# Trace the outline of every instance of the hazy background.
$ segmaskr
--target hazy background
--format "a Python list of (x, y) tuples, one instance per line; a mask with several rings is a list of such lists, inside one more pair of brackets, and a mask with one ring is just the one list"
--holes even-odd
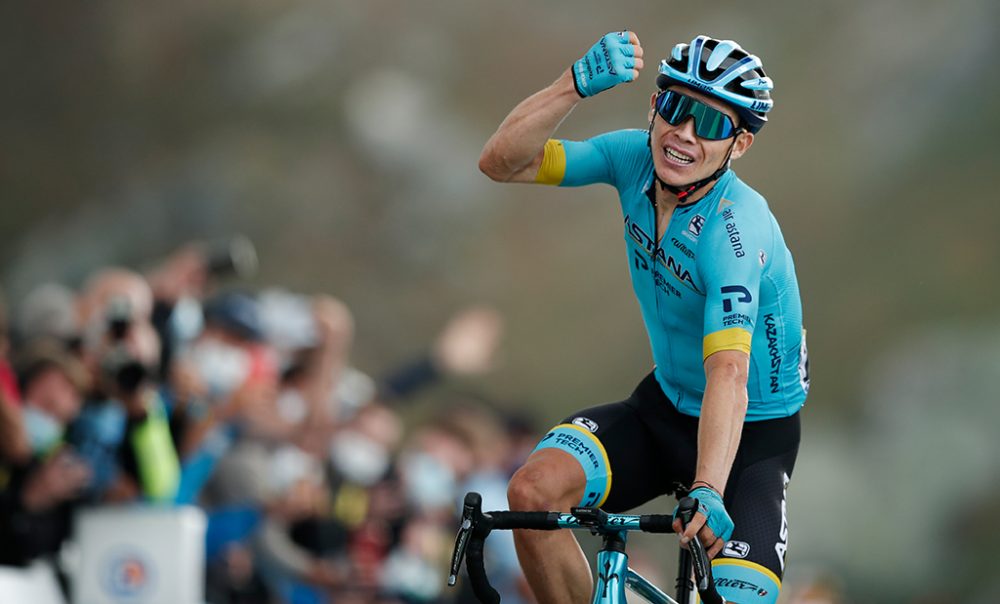
[(648, 65), (638, 81), (582, 103), (558, 133), (576, 139), (619, 127), (643, 127), (658, 59), (697, 33), (733, 38), (762, 58), (777, 87), (771, 121), (736, 171), (768, 199), (796, 259), (809, 337), (813, 389), (804, 412), (804, 443), (790, 491), (790, 581), (827, 578), (860, 601), (999, 601), (1000, 580), (991, 563), (1000, 507), (1000, 407), (994, 382), (1000, 373), (998, 157), (1000, 82), (997, 73), (999, 5), (995, 0), (685, 3), (548, 1), (473, 2), (176, 0), (168, 3), (88, 2), (9, 2), (0, 6), (0, 280), (11, 304), (41, 281), (56, 279), (73, 286), (102, 263), (143, 267), (187, 240), (245, 233), (256, 242), (262, 264), (257, 283), (338, 295), (354, 309), (358, 323), (357, 365), (376, 372), (424, 346), (451, 312), (472, 301), (494, 304), (509, 324), (501, 368), (474, 387), (550, 422), (575, 408), (624, 397), (650, 366), (648, 347), (627, 275), (618, 203), (610, 187), (564, 190), (490, 183), (475, 167), (482, 144), (517, 101), (547, 84), (607, 31), (630, 27), (642, 40)]

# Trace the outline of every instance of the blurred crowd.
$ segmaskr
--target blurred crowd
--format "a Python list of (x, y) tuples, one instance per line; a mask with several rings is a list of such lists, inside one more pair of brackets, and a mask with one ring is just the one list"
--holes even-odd
[[(403, 425), (401, 409), (417, 392), (444, 379), (489, 371), (503, 329), (500, 315), (485, 307), (456, 312), (426, 351), (383, 376), (371, 376), (350, 364), (354, 327), (351, 310), (330, 295), (307, 296), (273, 288), (250, 292), (231, 287), (255, 268), (256, 257), (248, 241), (237, 239), (221, 245), (187, 244), (144, 273), (120, 267), (99, 267), (76, 290), (59, 283), (41, 284), (24, 297), (0, 307), (0, 565), (22, 566), (47, 558), (58, 567), (63, 544), (72, 537), (74, 516), (83, 507), (138, 502), (158, 505), (193, 504), (206, 512), (206, 601), (216, 604), (289, 602), (388, 603), (471, 602), (463, 590), (444, 590), (461, 495), (472, 489), (483, 494), (487, 509), (505, 508), (507, 479), (536, 443), (538, 428), (529, 418), (514, 415), (473, 395), (444, 395), (429, 416)], [(509, 535), (498, 535), (489, 546), (490, 576), (508, 603), (528, 601)]]

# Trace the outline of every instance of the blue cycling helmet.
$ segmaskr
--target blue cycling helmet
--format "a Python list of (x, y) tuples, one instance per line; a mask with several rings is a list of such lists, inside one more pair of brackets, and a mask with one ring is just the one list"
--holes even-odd
[(748, 54), (736, 42), (729, 40), (718, 40), (702, 35), (694, 38), (690, 44), (676, 44), (669, 59), (661, 61), (656, 84), (661, 91), (673, 84), (686, 86), (720, 99), (735, 109), (743, 120), (748, 130), (753, 133), (758, 132), (767, 121), (766, 114), (774, 106), (769, 92), (773, 89), (773, 82), (764, 72), (761, 60), (757, 56)]

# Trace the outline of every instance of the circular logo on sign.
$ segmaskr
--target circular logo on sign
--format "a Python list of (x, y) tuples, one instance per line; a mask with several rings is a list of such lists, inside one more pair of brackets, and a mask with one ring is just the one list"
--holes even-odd
[(101, 572), (102, 579), (101, 583), (107, 593), (112, 596), (119, 599), (132, 599), (147, 595), (150, 591), (154, 577), (154, 568), (146, 555), (138, 550), (134, 549), (124, 549), (114, 551), (107, 556)]

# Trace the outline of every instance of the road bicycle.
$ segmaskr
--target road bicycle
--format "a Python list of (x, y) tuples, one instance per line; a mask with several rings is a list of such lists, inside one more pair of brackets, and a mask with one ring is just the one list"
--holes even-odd
[[(573, 507), (570, 513), (540, 512), (482, 511), (482, 499), (478, 493), (470, 492), (465, 497), (461, 524), (453, 553), (448, 584), (454, 587), (464, 557), (473, 593), (482, 604), (499, 604), (501, 595), (489, 584), (484, 565), (484, 542), (493, 530), (529, 529), (534, 530), (587, 530), (603, 539), (603, 544), (597, 555), (597, 575), (592, 600), (592, 604), (626, 604), (626, 587), (651, 604), (692, 604), (695, 590), (704, 604), (727, 604), (715, 589), (711, 567), (706, 551), (696, 536), (689, 544), (689, 549), (680, 548), (675, 600), (628, 566), (626, 547), (627, 534), (632, 531), (652, 533), (672, 533), (673, 515), (634, 515), (610, 514), (596, 507)], [(696, 513), (698, 501), (689, 497), (679, 499), (678, 514), (684, 527)]]

